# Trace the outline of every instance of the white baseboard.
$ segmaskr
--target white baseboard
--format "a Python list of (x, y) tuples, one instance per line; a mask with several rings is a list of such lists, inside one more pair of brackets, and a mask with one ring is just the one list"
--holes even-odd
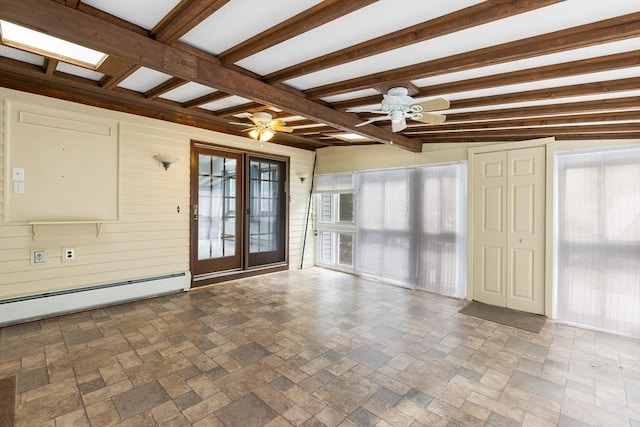
[(9, 324), (98, 307), (186, 290), (190, 288), (190, 273), (186, 272), (153, 278), (149, 278), (61, 291), (0, 300), (0, 325)]

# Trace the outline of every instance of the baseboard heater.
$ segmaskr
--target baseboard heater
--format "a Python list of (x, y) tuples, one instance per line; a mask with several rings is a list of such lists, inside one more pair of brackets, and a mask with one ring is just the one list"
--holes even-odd
[(190, 272), (172, 274), (149, 278), (145, 278), (73, 289), (49, 292), (0, 300), (0, 325), (10, 324), (98, 307), (186, 290), (190, 287)]

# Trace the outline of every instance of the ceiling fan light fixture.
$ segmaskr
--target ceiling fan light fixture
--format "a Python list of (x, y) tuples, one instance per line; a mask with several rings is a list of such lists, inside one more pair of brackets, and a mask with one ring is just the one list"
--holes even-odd
[(265, 129), (261, 131), (258, 139), (262, 142), (264, 142), (268, 141), (274, 136), (274, 132), (268, 129)]

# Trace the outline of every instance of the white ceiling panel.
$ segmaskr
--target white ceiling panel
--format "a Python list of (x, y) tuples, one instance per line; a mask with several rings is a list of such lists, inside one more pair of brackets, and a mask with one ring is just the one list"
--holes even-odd
[(201, 108), (213, 111), (219, 110), (227, 108), (233, 107), (244, 104), (250, 102), (248, 99), (237, 96), (231, 96), (226, 98), (225, 98), (206, 104), (199, 106)]
[(162, 98), (170, 100), (177, 102), (183, 103), (190, 100), (195, 99), (208, 94), (217, 91), (214, 89), (194, 82), (190, 82), (159, 96)]
[(10, 47), (0, 44), (0, 56), (10, 58), (19, 61), (39, 66), (43, 66), (44, 62), (44, 57)]
[(143, 93), (170, 79), (170, 75), (147, 68), (142, 67), (121, 82), (118, 86), (123, 88), (132, 90)]
[(57, 65), (56, 70), (62, 72), (76, 76), (81, 77), (95, 81), (101, 80), (104, 76), (104, 74), (85, 68), (63, 62), (59, 62)]
[(94, 7), (124, 20), (130, 22), (146, 29), (150, 30), (181, 1), (179, 0), (83, 0), (83, 3)]

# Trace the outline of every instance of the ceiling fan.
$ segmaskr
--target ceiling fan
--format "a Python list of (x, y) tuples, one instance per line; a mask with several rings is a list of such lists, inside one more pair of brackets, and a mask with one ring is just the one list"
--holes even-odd
[(443, 98), (436, 98), (415, 104), (412, 97), (408, 96), (408, 89), (404, 87), (393, 87), (388, 90), (387, 94), (383, 94), (383, 100), (379, 110), (363, 109), (347, 109), (346, 112), (365, 112), (377, 114), (384, 114), (384, 116), (376, 117), (370, 119), (355, 126), (361, 126), (383, 120), (391, 120), (392, 128), (392, 132), (399, 132), (403, 130), (407, 127), (406, 119), (408, 118), (425, 123), (432, 124), (439, 124), (445, 121), (446, 117), (440, 114), (431, 113), (428, 111), (435, 111), (448, 109), (450, 105), (449, 101)]
[[(249, 134), (252, 138), (264, 142), (270, 140), (276, 132), (285, 132), (289, 133), (293, 132), (293, 128), (285, 126), (285, 122), (278, 119), (273, 119), (271, 114), (264, 112), (256, 112), (248, 118), (253, 122), (254, 125), (242, 130), (250, 133)], [(233, 124), (246, 126), (249, 124), (247, 123), (230, 122)]]

